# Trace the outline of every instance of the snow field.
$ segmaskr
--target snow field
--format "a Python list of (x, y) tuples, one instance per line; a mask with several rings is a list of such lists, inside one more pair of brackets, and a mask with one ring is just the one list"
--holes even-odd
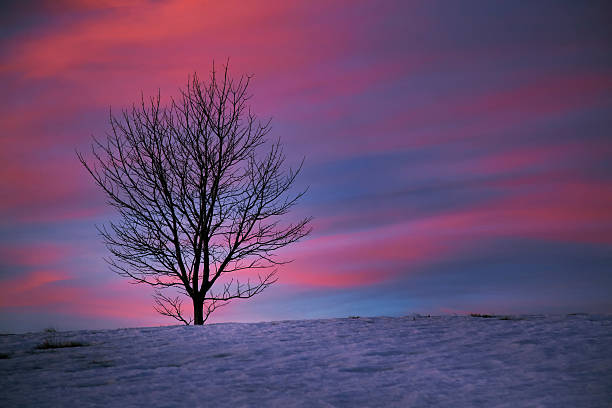
[[(612, 407), (612, 316), (575, 315), (571, 316), (521, 316), (506, 320), (464, 316), (336, 319), (253, 323), (222, 323), (199, 327), (185, 326), (9, 335), (0, 336), (0, 407), (108, 406), (193, 407), (268, 407), (568, 407)], [(46, 339), (58, 343), (74, 342), (87, 344), (81, 347), (37, 349)]]

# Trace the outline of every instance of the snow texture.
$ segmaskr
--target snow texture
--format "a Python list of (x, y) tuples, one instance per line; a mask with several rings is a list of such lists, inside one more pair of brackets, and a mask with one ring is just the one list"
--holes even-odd
[[(179, 326), (51, 333), (47, 332), (0, 336), (0, 407), (88, 406), (211, 407), (356, 407), (612, 407), (612, 316), (572, 315), (567, 316), (525, 316), (506, 319), (463, 316), (381, 318), (356, 318), (240, 324), (236, 323), (211, 324), (203, 327)], [(87, 343), (81, 347), (36, 349), (45, 339), (54, 344), (74, 342)]]

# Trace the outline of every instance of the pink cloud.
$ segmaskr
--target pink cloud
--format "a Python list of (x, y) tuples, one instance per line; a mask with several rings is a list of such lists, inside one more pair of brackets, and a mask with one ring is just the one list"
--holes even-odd
[(418, 272), (419, 266), (440, 258), (460, 249), (459, 245), (451, 245), (435, 235), (429, 236), (425, 233), (414, 232), (411, 224), (403, 223), (353, 232), (349, 234), (334, 234), (317, 237), (304, 242), (295, 254), (297, 261), (283, 267), (280, 277), (281, 283), (326, 287), (348, 287), (369, 285), (386, 281), (400, 275)]
[(455, 103), (449, 111), (452, 116), (468, 117), (486, 114), (537, 117), (545, 115), (557, 115), (603, 101), (598, 99), (606, 96), (612, 88), (612, 75), (584, 73), (583, 74), (550, 76), (535, 79), (514, 88), (490, 92), (466, 98), (460, 103)]
[[(467, 160), (466, 167), (471, 170), (474, 174), (482, 174), (487, 175), (507, 173), (519, 170), (524, 171), (531, 171), (535, 168), (544, 168), (552, 165), (559, 164), (570, 163), (577, 158), (598, 156), (603, 157), (608, 149), (604, 146), (585, 145), (584, 143), (572, 142), (552, 145), (540, 146), (531, 146), (509, 149), (502, 152), (489, 154), (475, 158)], [(457, 167), (459, 171), (464, 167), (460, 165)]]
[(61, 312), (75, 315), (99, 317), (134, 318), (143, 319), (157, 317), (152, 307), (151, 293), (150, 288), (136, 287), (123, 281), (118, 285), (111, 283), (92, 286), (82, 286), (69, 273), (56, 270), (38, 269), (0, 282), (0, 309), (21, 308), (44, 308), (49, 311)]
[(26, 274), (3, 280), (0, 286), (0, 307), (9, 307), (38, 306), (48, 304), (52, 302), (71, 298), (64, 295), (75, 293), (72, 288), (64, 288), (60, 289), (54, 288), (50, 289), (49, 285), (55, 283), (65, 281), (70, 279), (67, 273), (61, 271), (47, 270), (36, 270)]
[(326, 54), (336, 47), (339, 41), (346, 41), (346, 36), (340, 32), (313, 47), (313, 39), (321, 33), (319, 28), (300, 24), (308, 14), (323, 14), (326, 8), (340, 8), (340, 4), (324, 6), (304, 3), (295, 8), (283, 1), (267, 2), (265, 8), (256, 3), (209, 2), (175, 0), (164, 2), (135, 2), (134, 6), (117, 8), (102, 6), (102, 12), (88, 14), (86, 18), (62, 27), (43, 27), (41, 31), (20, 39), (20, 50), (2, 70), (20, 72), (33, 77), (56, 76), (73, 76), (78, 68), (102, 66), (107, 71), (136, 73), (142, 65), (142, 60), (155, 65), (156, 71), (164, 75), (177, 69), (176, 63), (180, 63), (180, 80), (185, 74), (185, 67), (199, 62), (203, 56), (207, 69), (212, 55), (223, 59), (228, 55), (236, 55), (238, 64), (246, 57), (249, 61), (248, 68), (257, 72), (263, 72), (262, 66), (282, 68), (299, 65), (306, 57), (303, 52), (286, 48), (288, 44), (297, 45), (304, 51)]
[(301, 287), (312, 287), (347, 288), (371, 285), (382, 281), (389, 277), (379, 273), (374, 270), (364, 270), (336, 271), (330, 264), (327, 268), (323, 267), (326, 260), (315, 264), (300, 262), (283, 267), (279, 276), (279, 282), (283, 284), (298, 285)]
[[(612, 216), (609, 210), (612, 206), (612, 194), (607, 191), (606, 184), (587, 181), (577, 181), (558, 184), (546, 189), (524, 192), (465, 208), (375, 228), (369, 228), (348, 233), (333, 233), (313, 238), (305, 242), (295, 255), (299, 260), (285, 268), (281, 278), (281, 282), (312, 286), (351, 287), (383, 282), (396, 276), (419, 272), (421, 266), (467, 252), (474, 251), (489, 239), (502, 238), (525, 238), (576, 243), (612, 244)], [(320, 221), (320, 225), (333, 225), (337, 220), (330, 218)]]
[(434, 234), (443, 238), (446, 234), (454, 240), (472, 239), (477, 242), (486, 237), (517, 237), (559, 240), (569, 242), (585, 242), (607, 244), (612, 243), (612, 216), (609, 211), (612, 206), (612, 194), (606, 189), (607, 184), (583, 181), (561, 183), (534, 191), (518, 193), (512, 196), (451, 213), (441, 214), (419, 220), (412, 223), (413, 232), (427, 234)]
[(30, 267), (39, 267), (57, 263), (64, 259), (69, 255), (71, 251), (69, 247), (65, 245), (60, 245), (48, 242), (40, 242), (42, 243), (24, 244), (19, 245), (15, 244), (5, 245), (0, 249), (0, 256), (6, 264)]
[(342, 155), (426, 147), (456, 141), (470, 141), (477, 146), (486, 146), (493, 134), (518, 128), (530, 123), (562, 118), (566, 115), (605, 105), (607, 96), (612, 89), (612, 75), (584, 72), (579, 74), (525, 80), (522, 84), (510, 89), (496, 89), (478, 93), (454, 93), (447, 95), (441, 95), (433, 102), (417, 105), (400, 112), (387, 115), (380, 115), (378, 119), (366, 124), (359, 123), (354, 129), (347, 125), (334, 141), (343, 147), (336, 150)]
[(3, 172), (4, 185), (0, 189), (4, 198), (0, 203), (0, 210), (13, 221), (33, 222), (66, 220), (88, 218), (108, 211), (103, 204), (101, 193), (95, 189), (76, 159), (69, 161), (41, 161), (35, 166), (13, 160), (5, 161), (0, 164), (0, 168)]

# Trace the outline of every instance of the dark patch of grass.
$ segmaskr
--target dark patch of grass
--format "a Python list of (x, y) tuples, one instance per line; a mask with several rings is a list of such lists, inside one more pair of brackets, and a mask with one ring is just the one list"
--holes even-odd
[(509, 315), (505, 315), (503, 316), (498, 316), (498, 319), (501, 320), (516, 321), (525, 320), (525, 318), (524, 317)]
[(10, 358), (10, 354), (6, 353), (0, 353), (0, 359), (6, 359)]
[(499, 317), (499, 320), (508, 320), (513, 321), (526, 320), (522, 317), (517, 316), (505, 315), (507, 316), (503, 316)]
[(42, 343), (36, 346), (36, 349), (42, 350), (51, 349), (65, 348), (76, 347), (81, 347), (89, 345), (83, 342), (73, 341), (57, 341), (53, 340), (45, 339)]
[(470, 315), (471, 317), (486, 318), (494, 318), (498, 316), (486, 314), (472, 313)]

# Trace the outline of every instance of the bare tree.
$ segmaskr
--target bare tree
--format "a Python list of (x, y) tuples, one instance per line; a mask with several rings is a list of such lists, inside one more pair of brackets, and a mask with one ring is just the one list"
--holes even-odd
[[(208, 83), (201, 82), (195, 74), (183, 90), (165, 106), (161, 104), (160, 95), (147, 99), (141, 96), (141, 102), (117, 116), (110, 113), (111, 130), (104, 141), (93, 138), (91, 163), (79, 152), (78, 158), (118, 212), (117, 220), (98, 228), (111, 255), (107, 260), (112, 270), (139, 283), (149, 284), (156, 288), (155, 309), (163, 315), (170, 316), (186, 324), (202, 325), (213, 311), (233, 299), (252, 297), (276, 281), (276, 266), (285, 263), (275, 252), (310, 233), (308, 217), (293, 223), (283, 223), (282, 219), (306, 191), (292, 193), (292, 187), (302, 165), (295, 170), (284, 168), (285, 157), (279, 140), (269, 141), (270, 121), (260, 122), (248, 107), (250, 76), (242, 76), (237, 80), (230, 78), (227, 65), (220, 74), (215, 72), (214, 65)], [(193, 300), (193, 319), (185, 315), (180, 297), (166, 296), (162, 290), (175, 287)], [(238, 280), (235, 273), (249, 269), (261, 269), (256, 282)]]

